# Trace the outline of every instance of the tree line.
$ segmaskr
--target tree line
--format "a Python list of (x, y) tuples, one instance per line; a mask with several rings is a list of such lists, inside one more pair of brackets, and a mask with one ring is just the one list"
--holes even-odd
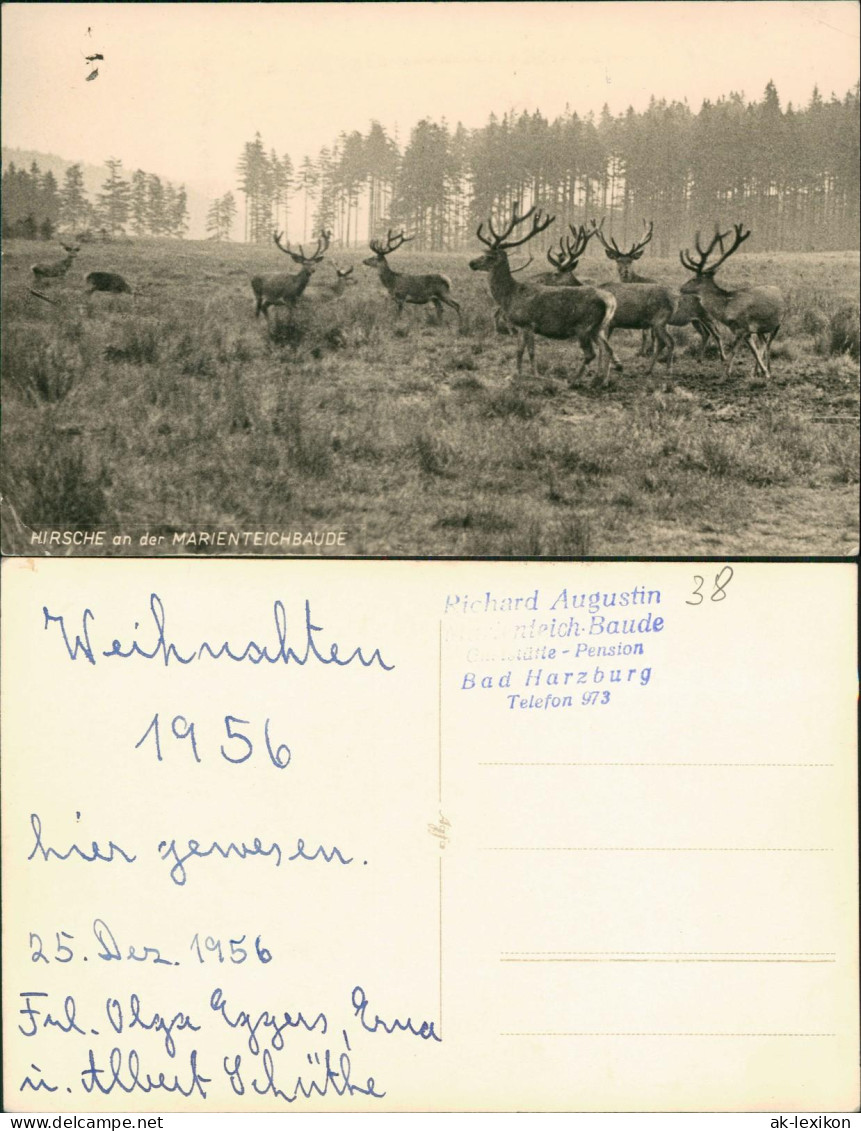
[(29, 170), (19, 169), (12, 162), (2, 174), (3, 209), (2, 232), (4, 238), (52, 239), (60, 230), (72, 236), (100, 232), (114, 238), (129, 231), (137, 236), (164, 236), (182, 238), (188, 229), (187, 195), (184, 185), (176, 186), (140, 169), (134, 171), (129, 179), (123, 178), (121, 161), (110, 157), (106, 162), (107, 176), (95, 200), (91, 200), (85, 189), (81, 164), (70, 165), (65, 171), (61, 186), (50, 171), (42, 172), (34, 160)]
[[(756, 232), (756, 250), (850, 249), (859, 247), (859, 87), (825, 101), (816, 87), (806, 107), (781, 106), (776, 88), (770, 81), (760, 100), (749, 102), (739, 92), (704, 103), (696, 114), (683, 102), (652, 99), (646, 110), (612, 115), (606, 105), (598, 117), (569, 111), (551, 121), (538, 112), (491, 114), (485, 126), (472, 130), (424, 119), (413, 128), (404, 149), (375, 121), (367, 133), (341, 133), (333, 143), (295, 165), (288, 154), (266, 146), (260, 134), (245, 145), (238, 163), (238, 189), (244, 200), (244, 240), (268, 242), (274, 229), (286, 230), (289, 238), (301, 242), (325, 227), (345, 246), (359, 246), (389, 227), (404, 228), (418, 237), (414, 248), (453, 251), (473, 242), (476, 225), (488, 217), (503, 218), (516, 200), (557, 214), (561, 226), (606, 216), (605, 231), (630, 242), (640, 233), (644, 218), (655, 222), (654, 254), (669, 255), (690, 244), (694, 232), (742, 220)], [(230, 236), (222, 224), (218, 238)]]

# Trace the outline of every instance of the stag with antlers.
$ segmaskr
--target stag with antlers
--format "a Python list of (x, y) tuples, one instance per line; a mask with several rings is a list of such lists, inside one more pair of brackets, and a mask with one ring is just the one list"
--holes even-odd
[(45, 263), (32, 264), (31, 270), (35, 280), (38, 281), (50, 278), (63, 278), (80, 250), (80, 246), (72, 246), (61, 244), (67, 254), (63, 259)]
[(251, 277), (251, 284), (256, 300), (255, 316), (259, 317), (261, 312), (267, 317), (270, 306), (292, 306), (301, 296), (317, 266), (323, 259), (329, 245), (331, 233), (324, 230), (317, 242), (317, 247), (309, 257), (305, 255), (303, 247), (299, 245), (298, 252), (294, 252), (288, 242), (286, 246), (282, 245), (281, 240), (283, 233), (275, 232), (272, 236), (277, 247), (302, 267), (298, 274), (282, 273)]
[(363, 265), (376, 269), (382, 284), (397, 304), (398, 316), (402, 313), (405, 303), (420, 305), (432, 303), (437, 313), (438, 321), (442, 322), (443, 304), (455, 310), (460, 324), (461, 320), (460, 305), (450, 296), (451, 282), (447, 276), (439, 274), (410, 275), (394, 272), (387, 263), (387, 256), (416, 237), (405, 237), (403, 231), (395, 235), (389, 229), (385, 245), (381, 240), (372, 240), (369, 246), (374, 255), (362, 261)]
[[(488, 272), (491, 294), (509, 322), (521, 331), (517, 354), (517, 376), (521, 376), (524, 351), (528, 348), (533, 377), (537, 375), (535, 360), (535, 333), (548, 338), (564, 340), (576, 338), (583, 353), (583, 362), (570, 382), (575, 383), (598, 353), (599, 359), (599, 381), (606, 377), (611, 355), (617, 369), (621, 369), (607, 342), (606, 329), (615, 313), (616, 301), (612, 295), (592, 287), (550, 288), (531, 283), (520, 283), (513, 278), (507, 256), (508, 251), (525, 243), (549, 227), (556, 217), (542, 215), (534, 206), (521, 216), (516, 203), (510, 221), (502, 233), (495, 232), (491, 219), (486, 222), (489, 236), (483, 235), (485, 224), (478, 225), (477, 237), (488, 249), (469, 263), (471, 270)], [(529, 231), (518, 239), (510, 238), (514, 230), (531, 218), (532, 222)]]
[(358, 281), (353, 275), (354, 267), (342, 268), (330, 258), (329, 263), (336, 275), (334, 280), (329, 277), (321, 281), (318, 275), (317, 281), (308, 288), (309, 297), (313, 295), (315, 300), (328, 301), (342, 296), (348, 287), (356, 286)]
[[(671, 372), (675, 343), (666, 326), (675, 314), (680, 296), (671, 289), (656, 283), (645, 283), (631, 284), (616, 282), (603, 282), (598, 286), (603, 291), (612, 293), (617, 301), (615, 313), (607, 331), (608, 340), (614, 329), (639, 329), (652, 332), (653, 344), (648, 371), (650, 375), (658, 358), (662, 351), (666, 353), (666, 362)], [(600, 227), (593, 222), (593, 234), (597, 234), (606, 247)], [(576, 277), (572, 276), (572, 286), (577, 284)]]
[(591, 280), (580, 279), (575, 273), (580, 260), (587, 248), (589, 240), (595, 235), (595, 231), (587, 231), (583, 225), (576, 227), (569, 225), (570, 236), (560, 237), (558, 253), (551, 247), (547, 252), (547, 258), (554, 270), (536, 275), (529, 281), (544, 286), (574, 286), (593, 285)]
[[(603, 235), (603, 218), (600, 225), (592, 219), (593, 233), (598, 235), (608, 258), (615, 263), (621, 283), (657, 283), (655, 279), (638, 274), (633, 266), (641, 257), (653, 234), (653, 222), (643, 221), (644, 237), (639, 241), (635, 241), (627, 251), (620, 248), (612, 236), (609, 245)], [(700, 356), (704, 355), (707, 344), (710, 338), (716, 342), (722, 360), (726, 359), (724, 349), (718, 328), (695, 295), (683, 295), (679, 293), (676, 311), (669, 321), (670, 326), (692, 325), (700, 338)], [(644, 331), (640, 354), (645, 356), (653, 345), (651, 331)]]
[(331, 264), (336, 273), (336, 281), (329, 288), (333, 296), (337, 297), (344, 293), (347, 287), (357, 285), (358, 281), (353, 275), (354, 267), (340, 268), (333, 260)]
[[(755, 359), (754, 375), (759, 371), (766, 379), (770, 378), (770, 347), (780, 327), (783, 311), (783, 295), (778, 287), (770, 285), (743, 286), (732, 290), (723, 289), (715, 282), (715, 274), (718, 269), (750, 235), (750, 230), (744, 233), (743, 224), (735, 224), (733, 244), (726, 251), (724, 242), (731, 234), (730, 230), (722, 234), (717, 228), (710, 245), (704, 251), (700, 243), (700, 233), (696, 232), (695, 243), (699, 259), (695, 261), (689, 250), (680, 253), (681, 264), (695, 275), (681, 289), (683, 295), (695, 295), (711, 318), (727, 326), (736, 335), (731, 345), (725, 376), (730, 377), (738, 344), (744, 340)], [(709, 265), (709, 259), (717, 246), (721, 257)]]

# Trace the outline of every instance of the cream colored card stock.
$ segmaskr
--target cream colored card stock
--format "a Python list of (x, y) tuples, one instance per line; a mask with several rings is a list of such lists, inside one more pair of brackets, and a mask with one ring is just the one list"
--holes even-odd
[(4, 1078), (7, 1109), (25, 1111), (846, 1110), (858, 1099), (853, 565), (416, 563), (6, 560), (3, 571), (3, 914)]

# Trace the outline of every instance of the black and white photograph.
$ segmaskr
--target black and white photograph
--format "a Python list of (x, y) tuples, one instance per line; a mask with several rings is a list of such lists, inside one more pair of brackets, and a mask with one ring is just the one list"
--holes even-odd
[(556, 558), (712, 556), (840, 557), (857, 553), (859, 377), (859, 6), (851, 1), (738, 3), (10, 4), (3, 5), (2, 552), (13, 555), (207, 555)]

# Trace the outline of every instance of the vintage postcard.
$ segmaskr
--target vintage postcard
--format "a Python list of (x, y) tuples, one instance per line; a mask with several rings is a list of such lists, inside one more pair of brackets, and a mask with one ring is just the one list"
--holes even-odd
[(858, 1105), (858, 984), (855, 571), (853, 564), (167, 562), (19, 559), (3, 563), (3, 1071), (6, 1109), (20, 1112), (851, 1111)]
[(693, 3), (7, 4), (3, 5), (3, 377), (2, 552), (15, 555), (598, 558), (705, 556), (841, 556), (857, 553), (859, 376), (859, 6), (852, 2)]

